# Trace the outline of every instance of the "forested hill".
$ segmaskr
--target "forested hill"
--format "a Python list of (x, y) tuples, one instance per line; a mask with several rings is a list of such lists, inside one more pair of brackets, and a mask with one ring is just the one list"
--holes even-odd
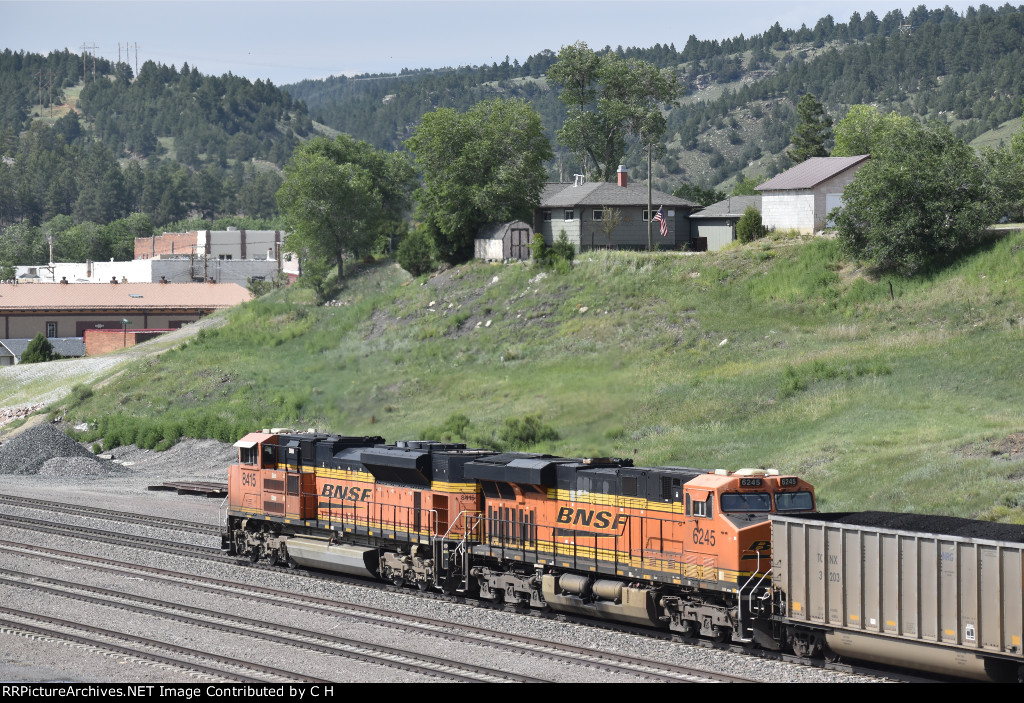
[[(947, 9), (927, 10), (923, 5), (905, 15), (897, 9), (880, 18), (870, 11), (863, 16), (855, 12), (845, 23), (826, 15), (812, 28), (785, 30), (777, 23), (759, 35), (703, 42), (692, 36), (677, 50), (676, 45), (606, 49), (675, 70), (688, 90), (682, 104), (670, 114), (665, 154), (654, 168), (655, 184), (668, 192), (685, 182), (709, 186), (722, 184), (743, 171), (747, 176), (772, 175), (790, 166), (784, 154), (796, 123), (795, 104), (804, 93), (815, 93), (835, 121), (842, 118), (850, 104), (873, 103), (882, 110), (946, 121), (967, 141), (1021, 114), (1021, 99), (1024, 95), (1024, 7), (982, 5), (963, 14)], [(531, 99), (552, 136), (563, 120), (564, 108), (542, 76), (557, 57), (547, 50), (522, 62), (506, 60), (501, 64), (333, 78), (284, 86), (296, 99), (304, 100), (315, 120), (381, 147), (396, 148), (410, 134), (423, 112), (442, 106), (463, 109), (484, 98), (499, 95)], [(646, 177), (646, 161), (636, 152), (629, 166), (638, 177)], [(563, 167), (572, 168), (563, 153)]]
[(0, 227), (16, 222), (38, 225), (60, 216), (103, 224), (136, 213), (144, 213), (158, 226), (193, 215), (209, 219), (228, 216), (273, 217), (277, 213), (274, 195), (281, 181), (279, 172), (301, 140), (314, 131), (305, 105), (271, 83), (232, 75), (206, 76), (185, 64), (179, 69), (147, 61), (134, 77), (130, 65), (87, 57), (83, 76), (83, 58), (64, 51), (42, 55), (6, 50), (0, 60)]

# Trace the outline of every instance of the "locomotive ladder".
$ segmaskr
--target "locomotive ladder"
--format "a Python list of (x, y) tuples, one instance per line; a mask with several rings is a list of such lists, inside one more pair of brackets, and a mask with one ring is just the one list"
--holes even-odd
[[(751, 637), (747, 637), (744, 628), (744, 591), (749, 587), (749, 591), (746, 596), (749, 601), (747, 611), (752, 614), (754, 611), (754, 603), (755, 597), (759, 600), (763, 601), (770, 597), (770, 595), (767, 590), (762, 596), (755, 596), (759, 588), (772, 573), (772, 567), (762, 574), (755, 570), (748, 579), (739, 589), (738, 608), (739, 641), (750, 642), (753, 638), (753, 633), (751, 633)], [(757, 564), (760, 565), (761, 559), (760, 551), (757, 551)], [(756, 579), (756, 583), (751, 583)]]
[[(441, 587), (438, 582), (441, 568), (447, 572), (453, 561), (457, 566), (461, 564), (462, 578), (462, 589), (467, 590), (469, 586), (469, 565), (467, 541), (470, 535), (476, 533), (483, 519), (483, 513), (460, 511), (449, 524), (443, 535), (438, 536), (434, 530), (433, 547), (435, 562), (441, 567), (434, 569), (434, 586)], [(465, 526), (462, 538), (454, 544), (454, 549), (446, 549), (450, 543), (449, 535), (461, 519)]]

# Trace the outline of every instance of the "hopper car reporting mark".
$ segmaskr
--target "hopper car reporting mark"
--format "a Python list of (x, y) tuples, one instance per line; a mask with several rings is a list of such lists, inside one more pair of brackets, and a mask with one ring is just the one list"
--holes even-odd
[(1024, 679), (1021, 639), (1024, 628), (1024, 527), (990, 526), (980, 540), (965, 527), (949, 535), (929, 534), (926, 523), (912, 524), (905, 515), (896, 527), (870, 512), (829, 516), (817, 513), (813, 487), (803, 479), (770, 470), (713, 471), (681, 467), (638, 467), (626, 458), (579, 459), (520, 452), (498, 452), (430, 441), (385, 442), (382, 437), (354, 437), (273, 429), (251, 433), (238, 442), (238, 462), (229, 467), (229, 488), (222, 528), (222, 547), (239, 556), (360, 575), (396, 583), (647, 626), (691, 636), (746, 643), (805, 655), (848, 656), (983, 680)]

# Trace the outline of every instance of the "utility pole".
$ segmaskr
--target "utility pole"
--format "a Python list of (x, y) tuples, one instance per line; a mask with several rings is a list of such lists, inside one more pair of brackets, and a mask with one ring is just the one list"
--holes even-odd
[(89, 44), (82, 43), (84, 44), (80, 47), (83, 49), (83, 83), (87, 83), (87, 64), (86, 59), (87, 57), (86, 50), (91, 49), (93, 50), (93, 76), (94, 82), (96, 77), (95, 55), (95, 51), (98, 47), (95, 43)]
[(42, 118), (43, 114), (42, 80), (43, 72), (41, 68), (37, 73), (39, 80), (39, 102), (40, 118)]

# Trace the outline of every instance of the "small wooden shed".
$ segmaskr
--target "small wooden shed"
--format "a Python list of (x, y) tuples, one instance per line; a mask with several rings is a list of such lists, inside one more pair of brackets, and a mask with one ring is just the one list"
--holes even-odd
[(528, 260), (531, 256), (529, 247), (535, 230), (528, 224), (520, 220), (516, 220), (507, 223), (485, 226), (478, 234), (474, 242), (475, 258), (486, 261)]

